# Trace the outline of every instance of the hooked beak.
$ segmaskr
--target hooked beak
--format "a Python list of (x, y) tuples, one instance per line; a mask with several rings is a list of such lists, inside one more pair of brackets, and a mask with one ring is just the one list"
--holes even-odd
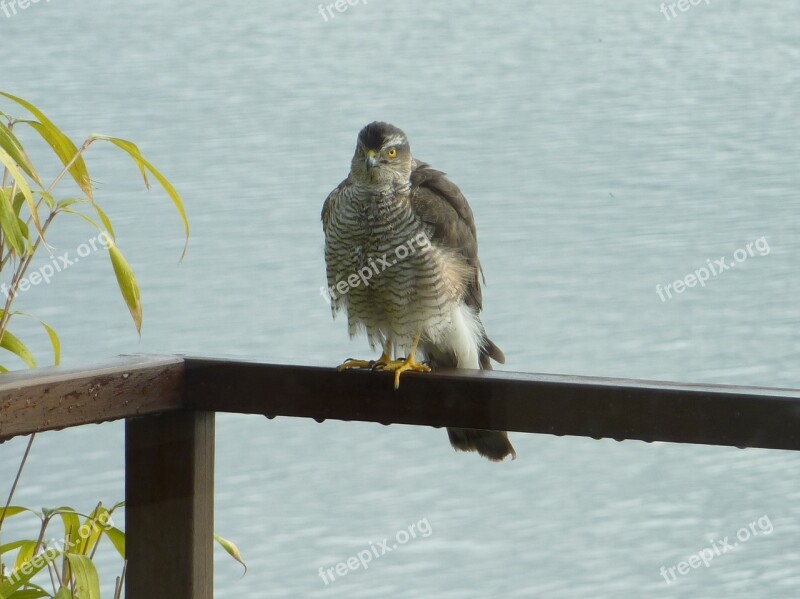
[(366, 166), (368, 170), (370, 170), (375, 167), (378, 163), (377, 152), (374, 150), (369, 150), (367, 153), (366, 162)]

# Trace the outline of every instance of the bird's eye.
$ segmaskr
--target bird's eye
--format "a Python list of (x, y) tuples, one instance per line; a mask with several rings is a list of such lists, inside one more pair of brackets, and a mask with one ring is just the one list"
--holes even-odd
[(397, 152), (396, 148), (393, 147), (388, 150), (387, 154), (389, 158), (393, 158), (396, 157), (397, 153)]

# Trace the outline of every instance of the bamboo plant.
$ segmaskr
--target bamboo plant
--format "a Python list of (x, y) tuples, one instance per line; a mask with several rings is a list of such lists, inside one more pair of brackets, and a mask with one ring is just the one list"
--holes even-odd
[[(57, 261), (31, 272), (30, 268), (35, 255), (43, 246), (48, 247), (47, 234), (57, 219), (78, 217), (95, 230), (93, 249), (107, 251), (119, 289), (140, 336), (143, 316), (140, 292), (134, 272), (118, 246), (112, 222), (96, 199), (85, 156), (90, 147), (99, 142), (111, 143), (133, 160), (149, 190), (151, 177), (160, 183), (177, 210), (182, 221), (185, 239), (182, 257), (186, 252), (190, 230), (183, 201), (174, 187), (131, 141), (106, 135), (91, 135), (79, 146), (34, 105), (20, 97), (0, 91), (0, 99), (25, 112), (24, 118), (0, 110), (0, 263), (0, 375), (8, 370), (4, 358), (15, 356), (30, 368), (37, 367), (38, 360), (23, 341), (8, 329), (16, 318), (33, 316), (13, 308), (21, 292), (61, 272)], [(125, 506), (121, 503), (108, 509), (99, 503), (88, 515), (67, 507), (39, 510), (12, 505), (13, 495), (34, 439), (32, 434), (4, 505), (0, 504), (0, 534), (5, 520), (18, 515), (33, 515), (39, 522), (32, 537), (4, 543), (0, 538), (0, 599), (35, 599), (43, 597), (58, 599), (100, 599), (99, 578), (93, 560), (100, 542), (105, 536), (125, 563), (125, 534), (113, 524), (113, 514)], [(58, 159), (61, 167), (52, 179), (45, 179), (20, 140), (25, 130), (32, 135), (41, 137)], [(58, 365), (61, 359), (61, 343), (54, 327), (39, 320), (52, 345), (52, 363)], [(233, 543), (215, 534), (215, 539), (235, 559), (241, 562), (239, 551)], [(56, 190), (63, 188), (65, 180), (74, 182), (79, 194), (60, 197)], [(47, 540), (53, 521), (64, 524), (58, 534), (59, 541)], [(125, 573), (124, 564), (115, 586), (115, 599), (121, 596)], [(5, 563), (16, 550), (16, 557), (11, 568)]]

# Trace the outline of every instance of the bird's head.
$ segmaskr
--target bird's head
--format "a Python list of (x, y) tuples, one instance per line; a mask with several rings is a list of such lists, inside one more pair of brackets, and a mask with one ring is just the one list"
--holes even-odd
[(373, 122), (364, 127), (359, 133), (355, 152), (351, 165), (351, 171), (356, 180), (382, 187), (386, 186), (403, 185), (409, 181), (413, 161), (409, 143), (403, 131), (392, 125), (382, 122)]

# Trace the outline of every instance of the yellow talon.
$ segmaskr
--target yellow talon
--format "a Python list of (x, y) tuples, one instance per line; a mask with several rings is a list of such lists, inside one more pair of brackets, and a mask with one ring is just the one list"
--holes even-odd
[(337, 367), (338, 372), (349, 369), (358, 368), (375, 369), (377, 367), (390, 361), (391, 344), (387, 344), (387, 348), (384, 349), (382, 354), (378, 360), (368, 360), (349, 359), (347, 360)]
[(371, 361), (352, 359), (348, 359), (337, 367), (338, 372), (339, 371), (356, 368), (370, 368)]
[(351, 359), (346, 360), (336, 368), (340, 371), (357, 368), (367, 368), (373, 370), (380, 370), (390, 372), (394, 372), (394, 385), (395, 389), (399, 389), (400, 377), (403, 372), (430, 372), (431, 368), (425, 364), (416, 360), (416, 352), (421, 336), (421, 332), (417, 337), (411, 348), (409, 354), (406, 358), (391, 360), (392, 346), (391, 340), (387, 342), (379, 359), (374, 361)]
[(420, 332), (413, 344), (408, 356), (404, 359), (394, 360), (387, 360), (379, 369), (395, 373), (394, 380), (394, 384), (395, 390), (399, 388), (400, 377), (403, 372), (413, 371), (414, 372), (430, 372), (431, 368), (423, 363), (416, 361), (416, 352), (421, 336)]
[(430, 372), (431, 368), (423, 363), (415, 360), (415, 351), (403, 360), (394, 360), (385, 364), (381, 369), (385, 371), (394, 372), (394, 385), (395, 389), (399, 388), (400, 377), (402, 373), (410, 371), (415, 372)]

